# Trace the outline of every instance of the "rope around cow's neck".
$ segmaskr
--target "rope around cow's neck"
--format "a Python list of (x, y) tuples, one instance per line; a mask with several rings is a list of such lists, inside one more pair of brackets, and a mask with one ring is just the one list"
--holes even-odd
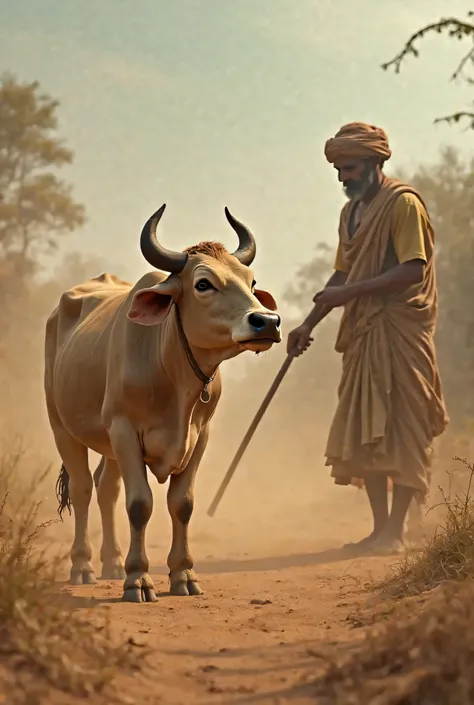
[(178, 306), (174, 303), (174, 307), (176, 312), (176, 319), (179, 337), (189, 363), (197, 378), (202, 382), (204, 386), (200, 394), (200, 400), (204, 403), (208, 403), (211, 399), (208, 387), (214, 379), (217, 373), (217, 369), (211, 377), (207, 377), (200, 368), (192, 352), (184, 331)]

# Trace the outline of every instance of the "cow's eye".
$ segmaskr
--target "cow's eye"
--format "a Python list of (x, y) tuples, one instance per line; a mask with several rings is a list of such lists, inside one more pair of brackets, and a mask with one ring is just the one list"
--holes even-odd
[(211, 290), (215, 290), (215, 287), (206, 279), (200, 279), (195, 285), (196, 290), (203, 292)]

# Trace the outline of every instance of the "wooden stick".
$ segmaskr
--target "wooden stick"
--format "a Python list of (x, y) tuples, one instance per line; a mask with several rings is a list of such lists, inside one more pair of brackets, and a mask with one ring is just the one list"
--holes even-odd
[(288, 355), (270, 388), (266, 396), (256, 414), (225, 475), (223, 480), (207, 512), (210, 517), (214, 516), (216, 510), (230, 481), (236, 470), (241, 459), (257, 428), (259, 423), (287, 372), (294, 358), (294, 355)]

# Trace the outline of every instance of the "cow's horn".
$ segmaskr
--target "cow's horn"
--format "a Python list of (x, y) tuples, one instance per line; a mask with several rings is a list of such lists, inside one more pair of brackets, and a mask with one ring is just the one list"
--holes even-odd
[(256, 254), (256, 244), (254, 236), (248, 228), (232, 216), (227, 207), (225, 207), (225, 214), (229, 223), (238, 236), (239, 240), (239, 247), (233, 254), (241, 263), (247, 266), (250, 266), (255, 258)]
[(186, 264), (188, 255), (183, 252), (175, 252), (165, 249), (159, 242), (156, 236), (157, 227), (167, 205), (163, 204), (149, 219), (143, 227), (140, 240), (141, 251), (147, 262), (157, 269), (172, 273), (180, 273)]

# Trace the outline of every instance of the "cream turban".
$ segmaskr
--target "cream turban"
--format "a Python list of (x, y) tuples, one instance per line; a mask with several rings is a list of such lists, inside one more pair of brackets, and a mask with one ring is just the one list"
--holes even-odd
[(341, 127), (334, 137), (329, 139), (326, 143), (325, 148), (325, 155), (329, 163), (334, 163), (337, 159), (346, 158), (362, 159), (376, 156), (380, 157), (385, 161), (391, 157), (391, 150), (388, 143), (388, 139), (384, 130), (378, 127), (359, 122), (352, 122)]

